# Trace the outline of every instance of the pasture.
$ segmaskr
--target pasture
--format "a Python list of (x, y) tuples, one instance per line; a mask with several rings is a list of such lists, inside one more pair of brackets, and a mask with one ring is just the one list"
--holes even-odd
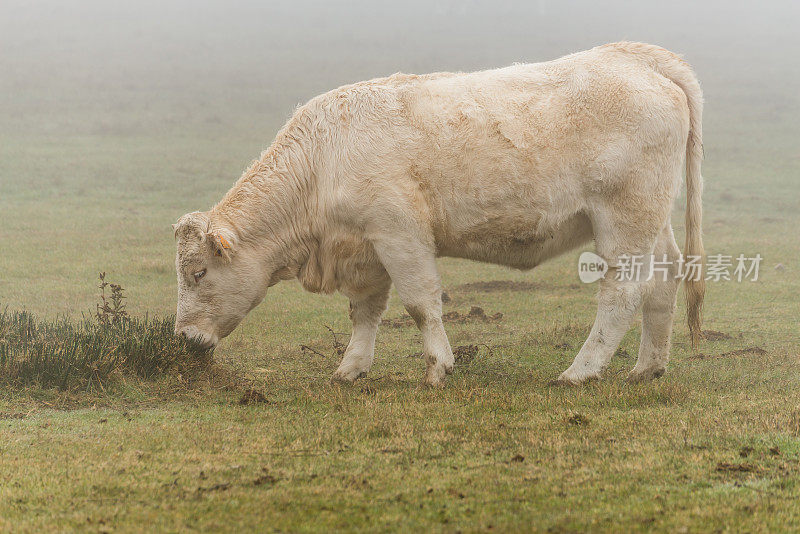
[[(800, 529), (800, 239), (800, 127), (798, 35), (790, 26), (798, 7), (780, 3), (758, 8), (714, 2), (668, 13), (643, 5), (627, 12), (623, 2), (584, 6), (577, 25), (569, 9), (542, 1), (537, 6), (443, 5), (428, 12), (422, 2), (382, 8), (350, 5), (344, 14), (331, 5), (300, 2), (288, 7), (84, 4), (80, 7), (13, 5), (0, 10), (0, 308), (31, 311), (44, 321), (93, 315), (100, 271), (125, 288), (130, 315), (163, 317), (175, 313), (176, 291), (172, 223), (185, 212), (211, 207), (269, 143), (297, 103), (345, 83), (401, 71), (469, 70), (543, 60), (620, 38), (652, 42), (681, 53), (694, 65), (705, 92), (705, 246), (708, 254), (763, 256), (758, 280), (708, 282), (704, 316), (707, 335), (694, 352), (689, 347), (681, 293), (667, 375), (651, 383), (629, 384), (624, 378), (635, 362), (641, 327), (628, 332), (603, 381), (573, 388), (551, 384), (573, 359), (594, 320), (596, 286), (579, 282), (576, 250), (527, 273), (453, 259), (439, 259), (449, 320), (444, 323), (458, 359), (444, 389), (421, 388), (424, 371), (419, 334), (394, 293), (378, 334), (375, 366), (368, 377), (348, 386), (329, 382), (350, 332), (346, 297), (306, 294), (295, 281), (278, 284), (213, 355), (220, 372), (192, 381), (175, 371), (155, 378), (129, 378), (105, 388), (0, 387), (0, 531), (332, 531), (787, 531)], [(682, 247), (683, 196), (675, 205), (673, 225)]]

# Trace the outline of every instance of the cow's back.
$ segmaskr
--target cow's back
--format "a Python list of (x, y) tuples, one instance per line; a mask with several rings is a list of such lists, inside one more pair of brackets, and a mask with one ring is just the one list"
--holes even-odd
[[(400, 74), (339, 89), (336, 98), (351, 101), (350, 109), (360, 109), (345, 121), (349, 134), (341, 149), (351, 153), (355, 201), (360, 193), (368, 190), (376, 212), (401, 201), (392, 195), (414, 196), (422, 200), (413, 205), (429, 220), (440, 253), (527, 267), (560, 251), (550, 250), (552, 239), (563, 238), (562, 229), (583, 231), (588, 223), (583, 213), (588, 196), (608, 194), (627, 186), (625, 168), (641, 152), (661, 143), (664, 150), (683, 151), (689, 119), (685, 99), (680, 89), (640, 60), (614, 49), (597, 48), (544, 63), (524, 64), (473, 73), (439, 73), (421, 76)], [(513, 251), (506, 259), (492, 260), (498, 250)], [(359, 169), (370, 185), (359, 182)]]

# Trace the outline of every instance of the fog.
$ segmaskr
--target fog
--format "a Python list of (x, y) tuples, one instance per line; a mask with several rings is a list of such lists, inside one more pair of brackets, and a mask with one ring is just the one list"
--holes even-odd
[[(341, 3), (299, 1), (290, 3), (248, 2), (46, 2), (4, 1), (0, 10), (0, 135), (41, 134), (80, 135), (108, 128), (127, 133), (180, 132), (182, 128), (203, 124), (209, 112), (225, 126), (217, 134), (271, 136), (296, 104), (341, 84), (400, 71), (472, 70), (547, 59), (614, 40), (638, 40), (658, 44), (684, 55), (696, 68), (708, 100), (707, 131), (713, 132), (720, 114), (736, 107), (740, 120), (725, 121), (725, 133), (745, 140), (754, 127), (799, 111), (800, 5), (794, 2), (610, 2), (541, 0), (532, 2), (402, 2), (381, 4), (364, 1)], [(121, 111), (113, 121), (101, 115)]]

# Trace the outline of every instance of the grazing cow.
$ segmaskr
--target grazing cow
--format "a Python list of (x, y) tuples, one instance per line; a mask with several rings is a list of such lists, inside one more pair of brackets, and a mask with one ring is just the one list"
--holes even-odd
[[(669, 277), (619, 278), (621, 256), (654, 255), (677, 264), (680, 257), (669, 218), (685, 164), (687, 193), (685, 253), (702, 257), (701, 222), (702, 92), (690, 66), (674, 53), (652, 45), (624, 42), (605, 45), (550, 61), (472, 73), (399, 74), (345, 86), (319, 96), (299, 107), (274, 140), (211, 211), (186, 214), (174, 226), (177, 243), (178, 300), (176, 331), (211, 346), (230, 333), (276, 282), (296, 277), (309, 292), (341, 292), (349, 297), (353, 333), (334, 379), (353, 382), (372, 367), (376, 333), (392, 283), (422, 334), (428, 385), (441, 385), (455, 362), (442, 322), (441, 288), (435, 260), (438, 256), (459, 257), (526, 269), (594, 239), (597, 253), (609, 264), (609, 271), (600, 283), (597, 316), (588, 338), (560, 380), (574, 385), (600, 376), (640, 309), (643, 313), (641, 347), (630, 379), (648, 379), (662, 375), (667, 364), (678, 280), (672, 265)], [(704, 288), (702, 279), (685, 282), (691, 340), (697, 339)]]

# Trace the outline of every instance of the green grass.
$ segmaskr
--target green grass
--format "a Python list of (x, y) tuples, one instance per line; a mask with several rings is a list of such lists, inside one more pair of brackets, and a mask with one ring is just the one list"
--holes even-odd
[[(9, 311), (33, 313), (41, 323), (77, 322), (95, 309), (97, 271), (125, 287), (131, 316), (168, 317), (176, 308), (172, 223), (184, 212), (209, 208), (268, 143), (297, 102), (347, 81), (403, 70), (471, 69), (538, 59), (625, 37), (657, 42), (685, 53), (697, 69), (705, 91), (705, 240), (708, 253), (763, 255), (759, 281), (709, 283), (704, 327), (728, 335), (689, 351), (683, 301), (680, 297), (668, 374), (651, 384), (624, 382), (637, 354), (640, 326), (633, 326), (603, 381), (572, 389), (550, 385), (573, 359), (594, 320), (596, 288), (577, 281), (577, 250), (527, 273), (452, 259), (438, 261), (450, 302), (444, 311), (465, 314), (475, 305), (503, 319), (446, 324), (453, 347), (478, 345), (474, 358), (461, 360), (443, 390), (424, 390), (420, 335), (413, 326), (384, 326), (379, 330), (375, 365), (369, 377), (349, 387), (328, 382), (339, 362), (329, 326), (344, 343), (349, 327), (346, 298), (305, 294), (296, 282), (278, 284), (213, 355), (217, 367), (265, 396), (244, 395), (226, 379), (184, 380), (179, 366), (145, 379), (134, 370), (118, 373), (109, 387), (42, 387), (41, 379), (18, 383), (3, 365), (0, 389), (0, 531), (278, 530), (283, 531), (791, 531), (800, 529), (800, 239), (800, 156), (798, 152), (799, 72), (791, 54), (800, 34), (779, 24), (792, 18), (770, 11), (691, 6), (692, 20), (643, 8), (620, 16), (617, 4), (587, 9), (593, 24), (573, 26), (571, 15), (548, 3), (544, 13), (521, 5), (500, 15), (476, 5), (477, 13), (430, 12), (413, 3), (392, 14), (391, 24), (366, 8), (355, 23), (327, 24), (338, 15), (332, 7), (301, 5), (255, 16), (247, 8), (208, 15), (200, 8), (85, 16), (88, 8), (36, 13), (0, 32), (9, 53), (0, 56), (2, 99), (0, 109), (0, 301)], [(467, 283), (494, 280), (532, 283), (528, 288), (481, 291)], [(385, 318), (398, 319), (404, 311), (394, 294)], [(673, 213), (676, 234), (682, 233), (683, 198)], [(171, 339), (167, 319), (158, 327)]]

